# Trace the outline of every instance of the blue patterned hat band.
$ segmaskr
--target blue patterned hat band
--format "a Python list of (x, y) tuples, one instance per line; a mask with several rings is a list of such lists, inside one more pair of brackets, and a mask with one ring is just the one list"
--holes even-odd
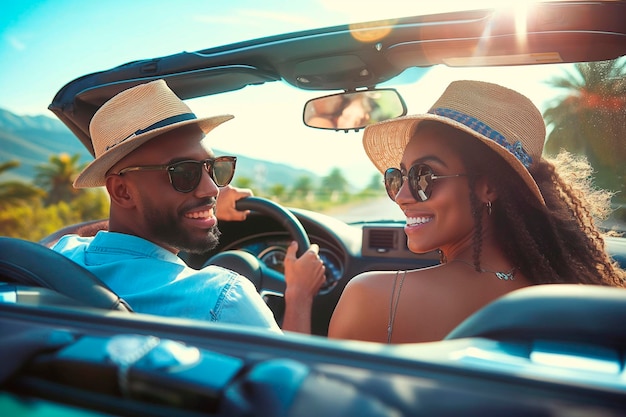
[(188, 105), (172, 91), (164, 80), (160, 79), (133, 86), (120, 92), (103, 104), (94, 115), (90, 122), (89, 131), (95, 159), (78, 175), (74, 182), (74, 188), (100, 187), (105, 185), (107, 172), (119, 161), (151, 139), (175, 129), (187, 126), (197, 126), (205, 135), (217, 126), (233, 118), (232, 114), (197, 118)]
[(468, 137), (475, 138), (485, 144), (504, 159), (521, 178), (540, 203), (545, 205), (545, 201), (538, 186), (531, 173), (532, 168), (541, 158), (545, 141), (546, 128), (541, 112), (529, 98), (516, 91), (494, 83), (470, 80), (458, 80), (450, 83), (442, 94), (431, 106), (427, 113), (409, 115), (376, 123), (366, 127), (363, 136), (364, 151), (380, 173), (391, 167), (399, 167), (407, 144), (415, 137), (419, 124), (424, 121), (432, 121), (446, 124), (467, 133)]
[(520, 141), (509, 143), (503, 135), (483, 122), (469, 115), (453, 109), (437, 107), (428, 111), (428, 113), (446, 117), (456, 121), (464, 125), (478, 133), (497, 143), (506, 149), (512, 154), (528, 169), (532, 164), (532, 158), (524, 149)]

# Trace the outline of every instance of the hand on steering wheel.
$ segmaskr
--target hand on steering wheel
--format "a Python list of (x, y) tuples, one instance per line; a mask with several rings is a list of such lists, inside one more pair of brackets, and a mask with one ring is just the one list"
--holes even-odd
[(285, 298), (290, 302), (302, 303), (312, 300), (318, 293), (325, 280), (325, 267), (318, 255), (319, 248), (317, 244), (311, 244), (308, 250), (301, 256), (297, 259), (296, 254), (299, 245), (293, 240), (287, 250), (284, 261), (286, 287)]

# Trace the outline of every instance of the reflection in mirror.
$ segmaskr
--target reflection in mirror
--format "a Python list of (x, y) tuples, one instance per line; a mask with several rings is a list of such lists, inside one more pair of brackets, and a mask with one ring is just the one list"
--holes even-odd
[(377, 89), (346, 93), (342, 93), (311, 99), (305, 104), (303, 118), (305, 125), (316, 128), (339, 130), (358, 130), (368, 125), (392, 118), (401, 116), (406, 114), (406, 106), (403, 100), (395, 89)]

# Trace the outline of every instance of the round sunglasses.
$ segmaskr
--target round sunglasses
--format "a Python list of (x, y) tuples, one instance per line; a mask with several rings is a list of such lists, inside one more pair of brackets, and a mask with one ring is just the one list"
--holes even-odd
[(167, 171), (171, 185), (177, 192), (187, 193), (196, 189), (199, 184), (203, 174), (203, 170), (206, 170), (216, 185), (220, 187), (228, 185), (234, 176), (237, 158), (233, 156), (220, 156), (222, 157), (211, 158), (199, 161), (193, 160), (185, 160), (166, 165), (157, 165), (133, 166), (124, 168), (117, 173), (117, 175), (122, 175), (127, 172), (136, 171), (148, 171), (163, 170)]
[(429, 199), (432, 193), (434, 180), (468, 176), (465, 174), (443, 175), (435, 175), (431, 167), (425, 164), (417, 164), (410, 167), (405, 177), (399, 168), (388, 168), (384, 174), (384, 182), (387, 193), (391, 200), (396, 201), (396, 197), (400, 190), (403, 184), (405, 179), (407, 179), (411, 194), (416, 201), (425, 201)]

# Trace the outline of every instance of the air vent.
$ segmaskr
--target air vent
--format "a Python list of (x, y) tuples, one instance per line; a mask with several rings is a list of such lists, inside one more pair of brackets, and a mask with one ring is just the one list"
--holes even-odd
[(367, 225), (363, 227), (363, 235), (361, 252), (364, 257), (371, 257), (379, 259), (380, 263), (372, 262), (370, 265), (372, 269), (410, 269), (439, 264), (439, 253), (434, 251), (423, 254), (412, 253), (407, 246), (407, 238), (404, 232), (404, 224), (398, 223), (386, 225)]
[(394, 230), (384, 229), (370, 229), (368, 236), (368, 247), (379, 252), (383, 252), (397, 248), (396, 247), (396, 241), (395, 237), (396, 235)]

